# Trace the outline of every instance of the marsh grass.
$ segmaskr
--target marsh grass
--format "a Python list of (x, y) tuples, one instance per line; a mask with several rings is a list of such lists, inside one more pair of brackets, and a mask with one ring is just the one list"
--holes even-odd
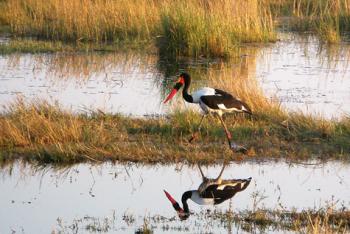
[(140, 42), (157, 41), (161, 50), (181, 55), (200, 56), (227, 56), (232, 48), (242, 42), (257, 42), (275, 40), (275, 35), (273, 31), (273, 24), (268, 4), (258, 0), (240, 1), (233, 2), (228, 0), (218, 1), (197, 0), (185, 1), (172, 1), (164, 0), (160, 1), (152, 0), (122, 1), (102, 0), (93, 1), (85, 0), (80, 1), (58, 0), (47, 1), (41, 0), (25, 0), (21, 1), (7, 0), (1, 6), (0, 18), (4, 24), (10, 25), (13, 34), (19, 36), (30, 36), (53, 40), (81, 42), (87, 41), (100, 43), (105, 42), (135, 41)]
[(116, 2), (114, 1), (90, 1), (86, 0), (80, 1), (60, 1), (56, 0), (52, 1), (36, 0), (15, 1), (10, 0), (6, 1), (4, 17), (15, 34), (20, 35), (38, 36), (39, 37), (67, 41), (71, 40), (76, 41), (94, 41), (98, 42), (105, 41), (114, 41), (122, 39), (137, 38), (149, 38), (155, 29), (153, 28), (158, 20), (156, 1), (128, 1), (124, 0)]
[(311, 209), (299, 211), (293, 210), (288, 211), (286, 210), (278, 210), (260, 209), (253, 211), (249, 210), (245, 210), (235, 213), (231, 211), (224, 212), (216, 211), (206, 214), (202, 213), (198, 214), (199, 217), (203, 217), (210, 219), (219, 220), (229, 226), (230, 223), (234, 223), (239, 226), (245, 231), (249, 232), (273, 230), (295, 231), (302, 233), (345, 233), (349, 230), (350, 226), (349, 218), (350, 214), (348, 210), (335, 210), (329, 207), (324, 207), (319, 209)]
[(261, 1), (252, 0), (246, 1), (228, 1), (175, 1), (166, 5), (161, 14), (161, 25), (163, 29), (165, 41), (165, 51), (172, 53), (188, 55), (197, 57), (200, 55), (225, 56), (229, 56), (232, 50), (243, 42), (267, 42), (275, 39), (275, 35), (273, 31), (273, 24), (269, 7)]
[(74, 42), (73, 46), (77, 46), (76, 42), (91, 42), (95, 44), (109, 43), (110, 47), (102, 46), (110, 50), (115, 46), (120, 49), (124, 46), (128, 46), (141, 48), (150, 43), (156, 44), (162, 53), (168, 56), (181, 55), (199, 57), (199, 56), (226, 57), (232, 56), (232, 51), (238, 46), (246, 42), (264, 42), (276, 40), (275, 27), (278, 19), (287, 17), (293, 31), (315, 31), (323, 42), (340, 43), (342, 33), (350, 32), (350, 0), (285, 0), (246, 0), (232, 1), (226, 0), (216, 1), (200, 0), (182, 1), (178, 0), (172, 1), (166, 0), (108, 1), (100, 0), (94, 1), (84, 0), (80, 1), (58, 0), (47, 1), (43, 0), (8, 0), (0, 2), (0, 31), (11, 31), (14, 36), (29, 36), (41, 39), (46, 39), (64, 42)]
[(106, 43), (72, 42), (64, 42), (57, 40), (44, 40), (29, 38), (11, 38), (8, 42), (4, 43), (0, 43), (0, 54), (23, 53), (41, 53), (64, 52), (109, 52), (138, 51), (145, 51), (145, 48), (149, 53), (153, 53), (154, 49), (154, 45), (148, 43), (143, 41), (130, 41), (132, 40), (110, 43)]
[(336, 43), (340, 42), (342, 33), (350, 31), (350, 0), (339, 0), (335, 1), (331, 0), (290, 0), (284, 1), (278, 0), (274, 0), (270, 1), (273, 9), (277, 11), (276, 16), (292, 16), (290, 21), (292, 29), (298, 31), (313, 31), (317, 33), (322, 41), (330, 43)]
[[(166, 217), (161, 215), (155, 214), (151, 216), (144, 216), (133, 217), (135, 223), (130, 223), (126, 221), (124, 216), (120, 217), (115, 210), (112, 217), (99, 218), (87, 216), (83, 218), (73, 220), (72, 223), (64, 222), (61, 218), (57, 219), (57, 226), (54, 230), (58, 232), (69, 232), (80, 233), (79, 230), (101, 233), (120, 230), (120, 226), (124, 226), (120, 222), (116, 222), (119, 218), (124, 221), (127, 226), (132, 229), (143, 220), (143, 224), (140, 228), (136, 229), (135, 233), (152, 233), (160, 230), (164, 231), (189, 232), (208, 232), (208, 230), (217, 230), (217, 228), (224, 229), (230, 231), (242, 232), (242, 230), (249, 233), (264, 233), (273, 231), (282, 232), (311, 233), (317, 234), (324, 233), (347, 233), (350, 228), (350, 213), (348, 209), (342, 210), (335, 210), (328, 207), (324, 207), (319, 209), (311, 209), (298, 211), (294, 210), (260, 209), (253, 211), (249, 210), (245, 210), (233, 212), (231, 210), (225, 211), (205, 209), (198, 213), (192, 214), (188, 221), (180, 222), (176, 217)], [(195, 225), (193, 225), (193, 219), (195, 219)]]
[[(149, 163), (161, 163), (185, 161), (192, 163), (200, 162), (213, 163), (219, 158), (230, 160), (236, 160), (242, 158), (237, 154), (232, 154), (226, 144), (224, 133), (219, 122), (212, 117), (206, 122), (201, 133), (201, 138), (195, 144), (189, 144), (188, 139), (199, 121), (200, 115), (194, 111), (180, 112), (174, 113), (166, 118), (148, 119), (131, 118), (99, 112), (87, 114), (72, 114), (48, 103), (34, 104), (27, 104), (22, 101), (18, 101), (7, 109), (0, 117), (0, 148), (2, 160), (21, 158), (42, 162), (67, 163), (86, 161), (102, 162), (108, 160), (131, 161)], [(325, 121), (299, 115), (290, 115), (287, 119), (269, 114), (258, 113), (252, 118), (247, 118), (241, 115), (227, 116), (226, 121), (235, 141), (245, 145), (249, 150), (247, 158), (287, 158), (293, 160), (319, 158), (324, 159), (335, 158), (349, 160), (350, 119), (346, 118), (339, 122)]]
[(17, 39), (13, 40), (8, 41), (10, 42), (0, 44), (0, 53), (3, 54), (8, 54), (16, 52), (29, 53), (46, 53), (62, 51), (75, 51), (76, 49), (72, 46), (63, 44), (62, 42), (46, 41), (22, 39)]

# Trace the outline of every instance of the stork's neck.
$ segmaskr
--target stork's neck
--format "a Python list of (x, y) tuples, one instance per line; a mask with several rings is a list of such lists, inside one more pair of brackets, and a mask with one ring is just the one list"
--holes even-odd
[(186, 101), (190, 103), (193, 103), (193, 99), (192, 94), (191, 96), (188, 92), (189, 87), (191, 83), (191, 80), (190, 79), (186, 79), (185, 82), (184, 87), (182, 93), (183, 97), (185, 100)]
[(187, 200), (191, 198), (192, 194), (192, 191), (187, 191), (183, 193), (182, 198), (183, 209), (185, 213), (189, 213), (189, 206), (188, 208)]

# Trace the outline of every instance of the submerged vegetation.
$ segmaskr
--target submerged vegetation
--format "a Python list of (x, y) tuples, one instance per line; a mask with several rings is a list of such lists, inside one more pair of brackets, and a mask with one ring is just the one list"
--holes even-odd
[(211, 228), (218, 232), (218, 227), (232, 231), (242, 230), (249, 233), (281, 232), (312, 233), (347, 233), (350, 228), (350, 214), (349, 210), (335, 210), (328, 207), (319, 209), (312, 209), (299, 211), (293, 210), (270, 210), (266, 209), (246, 210), (235, 212), (229, 210), (225, 212), (213, 210), (215, 211), (206, 210), (194, 215), (197, 219), (203, 221), (191, 225), (191, 218), (187, 221), (181, 222), (175, 218), (170, 218), (159, 215), (140, 217), (135, 217), (131, 215), (126, 216), (125, 213), (122, 217), (122, 222), (117, 222), (118, 218), (118, 213), (114, 211), (113, 215), (102, 218), (98, 218), (87, 216), (80, 219), (74, 219), (72, 224), (68, 223), (59, 218), (57, 220), (58, 224), (54, 231), (67, 233), (80, 233), (79, 230), (101, 233), (106, 233), (111, 231), (126, 230), (127, 228), (134, 229), (135, 224), (140, 218), (144, 222), (141, 228), (137, 229), (134, 233), (152, 233), (157, 230), (170, 231), (178, 233), (195, 231), (191, 228), (196, 228), (196, 232), (208, 232)]
[(285, 210), (270, 210), (264, 209), (250, 210), (246, 210), (236, 213), (231, 211), (223, 212), (219, 212), (215, 211), (210, 213), (202, 213), (203, 218), (208, 219), (220, 220), (223, 223), (227, 224), (228, 227), (231, 222), (241, 227), (245, 231), (250, 232), (254, 232), (258, 230), (262, 231), (266, 230), (275, 231), (281, 230), (288, 231), (294, 231), (304, 233), (344, 233), (348, 231), (350, 227), (350, 213), (347, 209), (337, 210), (327, 207), (316, 210), (308, 210), (298, 211), (294, 210), (289, 211)]

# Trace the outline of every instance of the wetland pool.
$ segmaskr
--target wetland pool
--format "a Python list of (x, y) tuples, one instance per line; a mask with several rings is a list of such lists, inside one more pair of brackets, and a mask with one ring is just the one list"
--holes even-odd
[[(176, 200), (180, 200), (182, 194), (187, 190), (197, 189), (202, 180), (197, 166), (179, 165), (157, 165), (119, 164), (106, 163), (98, 165), (80, 164), (63, 168), (36, 166), (19, 161), (11, 164), (3, 165), (0, 170), (0, 233), (61, 233), (93, 233), (97, 232), (106, 233), (133, 233), (140, 229), (147, 222), (150, 228), (156, 233), (180, 233), (184, 232), (197, 233), (212, 233), (243, 232), (236, 226), (226, 226), (218, 220), (204, 219), (199, 215), (211, 211), (225, 211), (229, 210), (236, 212), (247, 209), (266, 208), (274, 209), (299, 210), (311, 208), (316, 209), (332, 204), (335, 208), (350, 207), (350, 184), (348, 180), (350, 176), (350, 165), (340, 162), (300, 164), (281, 162), (246, 162), (238, 164), (234, 163), (227, 166), (223, 173), (222, 179), (240, 179), (252, 177), (252, 181), (246, 189), (238, 193), (232, 198), (216, 206), (209, 205), (201, 206), (189, 201), (189, 208), (194, 214), (184, 221), (180, 221), (171, 205), (164, 194), (163, 189), (167, 190)], [(216, 177), (221, 169), (221, 165), (202, 167), (205, 175), (210, 178)]]
[(256, 79), (267, 97), (276, 99), (289, 110), (322, 116), (326, 118), (337, 118), (350, 113), (350, 71), (349, 66), (350, 44), (345, 42), (338, 46), (328, 46), (320, 44), (316, 38), (310, 35), (302, 36), (280, 33), (278, 42), (265, 45), (247, 45), (241, 48), (236, 57), (229, 61), (200, 59), (195, 61), (188, 59), (170, 62), (153, 54), (131, 53), (71, 53), (25, 54), (0, 55), (0, 112), (7, 105), (20, 97), (29, 102), (35, 101), (39, 99), (58, 104), (75, 112), (93, 111), (100, 110), (111, 113), (120, 113), (133, 116), (156, 115), (162, 115), (171, 111), (171, 107), (162, 105), (165, 95), (173, 84), (178, 74), (182, 71), (188, 71), (193, 75), (195, 87), (210, 85), (205, 78), (210, 71), (220, 74), (224, 69), (241, 70), (239, 75)]

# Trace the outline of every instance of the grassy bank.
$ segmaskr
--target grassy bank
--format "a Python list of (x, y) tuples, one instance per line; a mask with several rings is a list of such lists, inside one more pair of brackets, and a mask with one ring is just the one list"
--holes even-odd
[(211, 1), (193, 0), (185, 2), (181, 1), (153, 0), (123, 1), (90, 1), (86, 0), (80, 1), (62, 1), (26, 0), (22, 1), (6, 0), (1, 3), (0, 19), (3, 24), (9, 25), (12, 35), (19, 36), (29, 36), (42, 39), (58, 40), (65, 42), (85, 42), (104, 43), (108, 42), (117, 43), (121, 41), (147, 41), (156, 42), (162, 51), (173, 54), (195, 56), (203, 55), (208, 56), (228, 56), (232, 48), (243, 42), (256, 42), (267, 41), (275, 39), (269, 6), (257, 0), (241, 1)]
[[(172, 114), (166, 118), (154, 119), (137, 119), (100, 113), (93, 113), (89, 115), (75, 115), (61, 110), (57, 107), (45, 104), (28, 106), (22, 103), (18, 103), (0, 116), (0, 143), (1, 151), (0, 156), (2, 160), (18, 158), (43, 162), (70, 163), (84, 161), (102, 161), (109, 160), (130, 161), (152, 163), (159, 162), (163, 163), (170, 162), (187, 161), (193, 163), (200, 161), (210, 163), (214, 163), (216, 159), (224, 158), (228, 160), (240, 160), (243, 155), (233, 154), (227, 147), (224, 134), (218, 121), (205, 122), (201, 138), (195, 144), (189, 144), (187, 140), (201, 117), (195, 112), (181, 112)], [(311, 159), (316, 158), (327, 159), (334, 158), (348, 160), (350, 148), (350, 119), (346, 118), (339, 122), (322, 121), (309, 117), (294, 115), (287, 120), (282, 116), (278, 117), (271, 114), (257, 112), (253, 118), (249, 119), (240, 116), (229, 116), (226, 120), (235, 141), (245, 145), (249, 150), (247, 158), (263, 158)]]
[(146, 41), (126, 41), (114, 43), (92, 43), (86, 42), (82, 43), (80, 42), (68, 43), (60, 41), (40, 40), (35, 39), (31, 38), (15, 38), (10, 40), (6, 43), (0, 43), (0, 54), (23, 53), (41, 53), (64, 52), (111, 52), (136, 51), (146, 51), (149, 53), (156, 53), (156, 49), (153, 44), (151, 44)]

